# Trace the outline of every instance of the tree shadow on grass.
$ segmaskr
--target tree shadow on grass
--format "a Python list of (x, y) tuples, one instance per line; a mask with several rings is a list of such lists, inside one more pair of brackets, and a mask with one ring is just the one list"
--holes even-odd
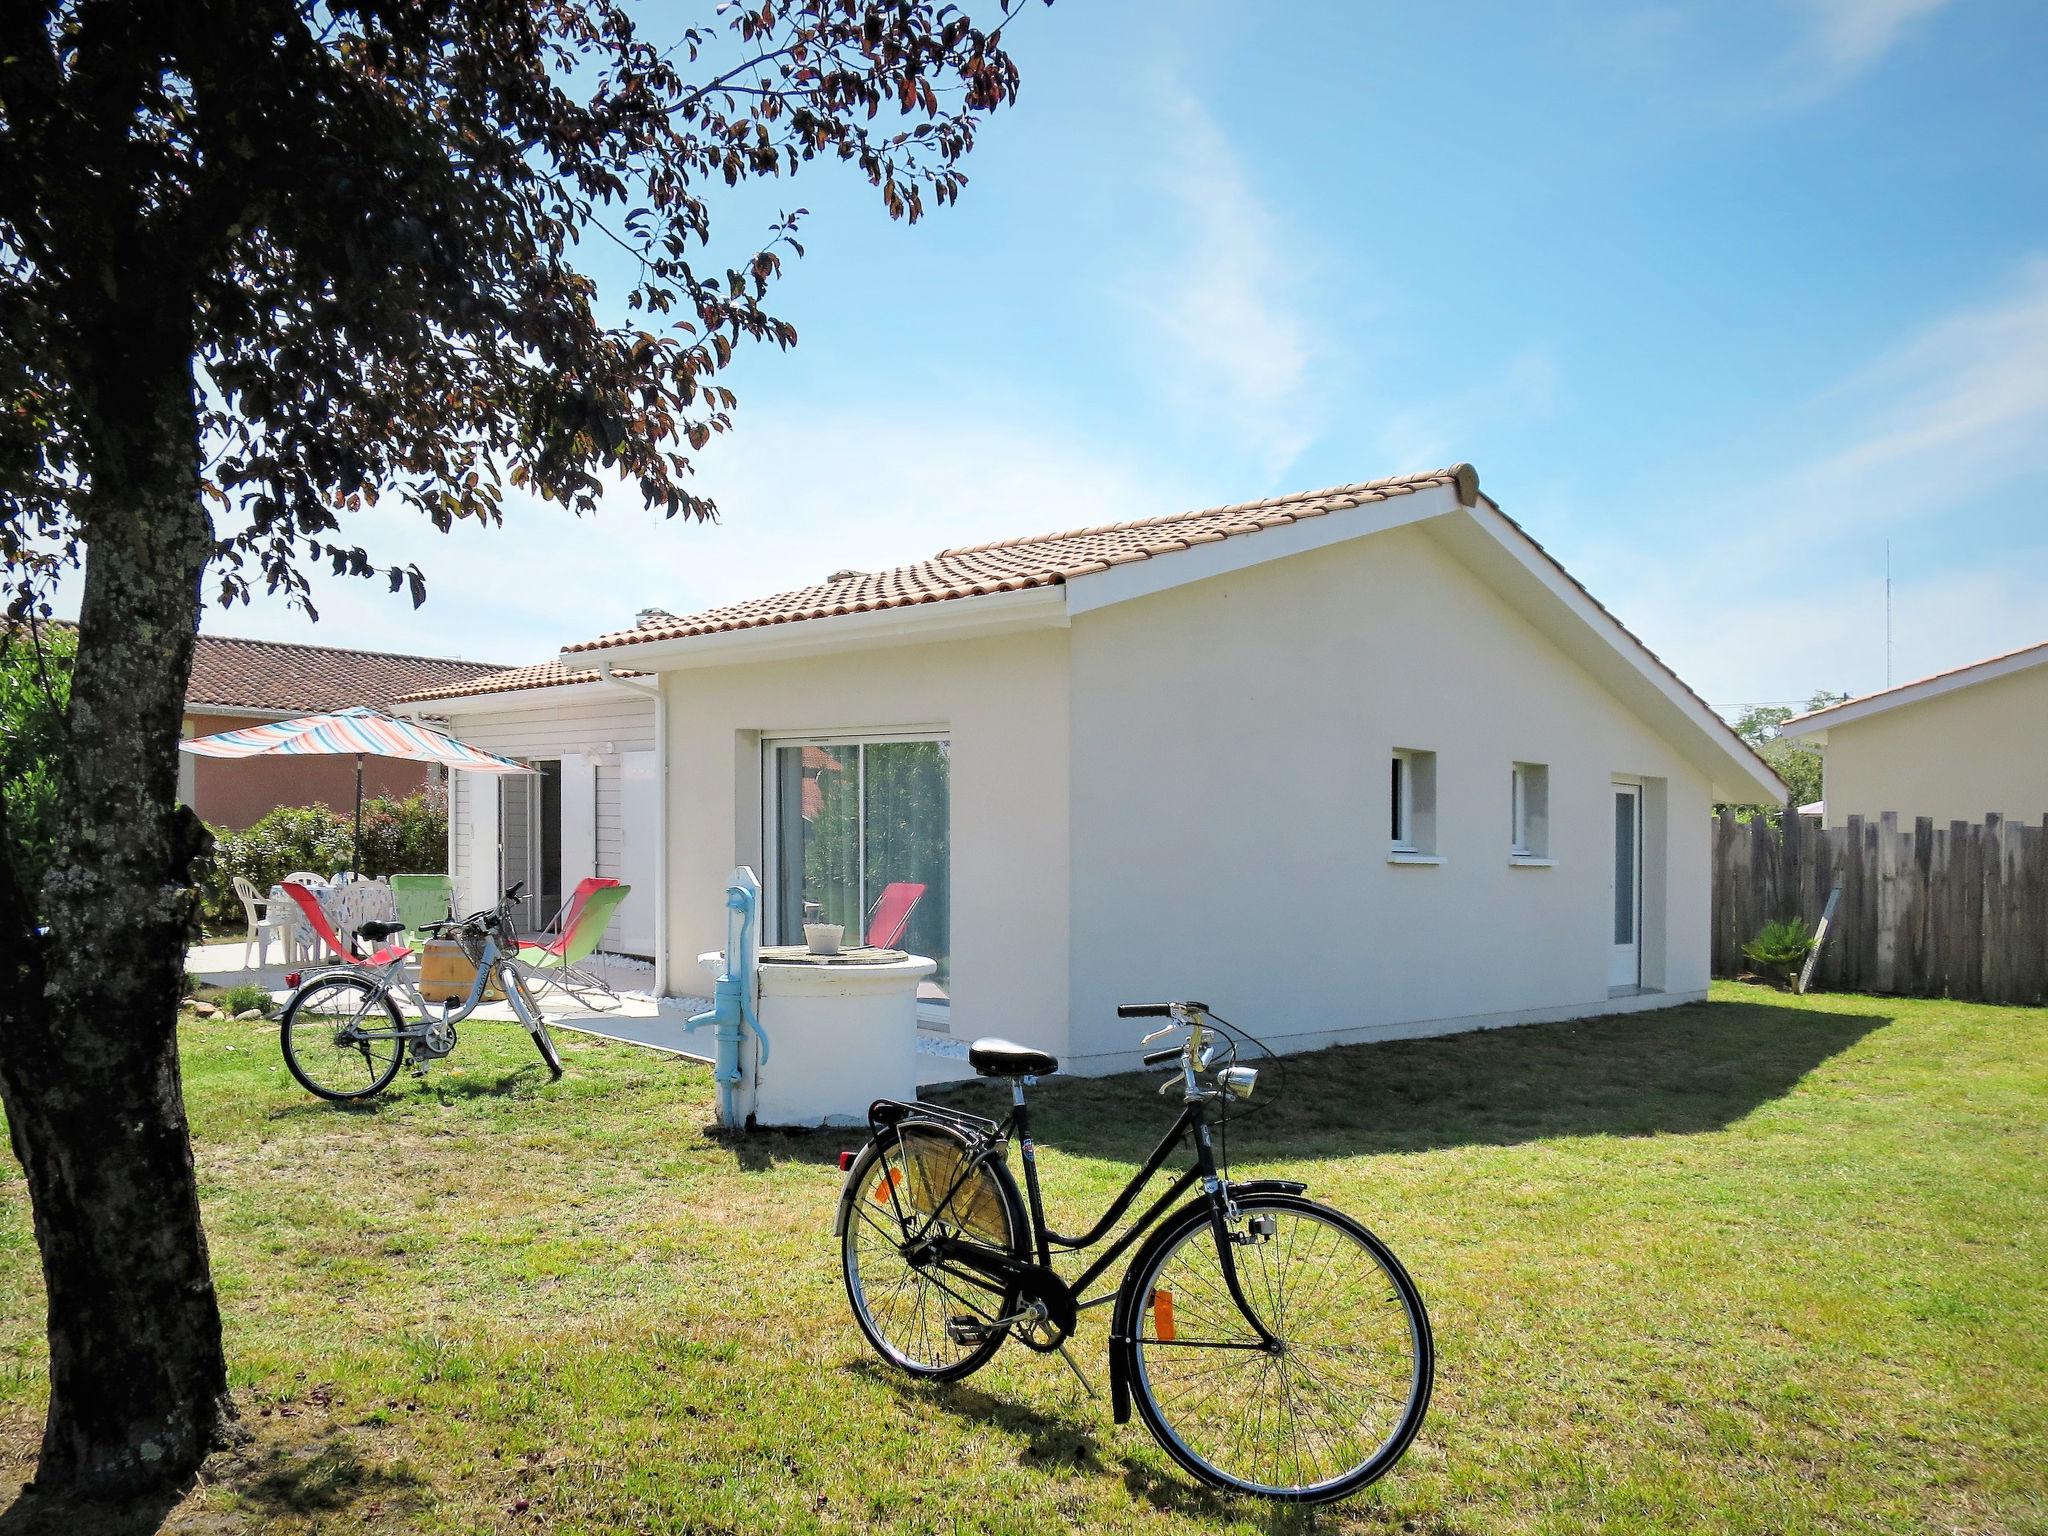
[[(389, 1505), (411, 1502), (425, 1484), (403, 1464), (378, 1465), (365, 1461), (345, 1432), (328, 1431), (304, 1440), (246, 1444), (210, 1457), (203, 1474), (205, 1484), (230, 1490), (259, 1529), (287, 1516), (308, 1519), (334, 1514), (369, 1500)], [(177, 1487), (118, 1504), (89, 1503), (26, 1488), (0, 1515), (0, 1536), (153, 1536), (202, 1479), (192, 1479)], [(221, 1528), (243, 1528), (243, 1520), (226, 1515)]]
[[(1819, 1012), (1760, 1000), (1689, 1005), (1651, 1012), (1474, 1032), (1426, 1039), (1337, 1047), (1260, 1063), (1262, 1109), (1239, 1109), (1231, 1132), (1233, 1150), (1246, 1160), (1302, 1160), (1599, 1135), (1627, 1137), (1719, 1131), (1790, 1091), (1812, 1070), (1892, 1020), (1884, 1013)], [(1033, 1130), (1038, 1143), (1083, 1156), (1137, 1164), (1150, 1152), (1174, 1110), (1156, 1097), (1157, 1073), (1047, 1082), (1033, 1095)], [(962, 1108), (989, 1113), (990, 1087), (958, 1084), (931, 1096)]]
[(192, 1485), (117, 1504), (84, 1503), (24, 1486), (12, 1503), (0, 1512), (0, 1536), (153, 1536)]

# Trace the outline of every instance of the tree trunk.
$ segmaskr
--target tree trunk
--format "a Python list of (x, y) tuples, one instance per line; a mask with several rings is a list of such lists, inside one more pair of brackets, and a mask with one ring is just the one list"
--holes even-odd
[(65, 815), (40, 905), (50, 932), (36, 939), (25, 892), (6, 893), (9, 938), (21, 934), (27, 958), (5, 968), (7, 996), (0, 1008), (0, 1079), (14, 1152), (25, 1169), (47, 1290), (50, 1398), (36, 1484), (111, 1498), (179, 1481), (220, 1441), (231, 1423), (220, 1319), (202, 1227), (176, 1048), (177, 1010), (196, 907), (189, 866), (206, 839), (195, 817), (176, 805), (178, 738), (210, 531), (198, 488), (199, 449), (190, 342), (158, 320), (104, 331), (106, 350), (88, 349), (95, 434), (86, 572), (68, 727)]

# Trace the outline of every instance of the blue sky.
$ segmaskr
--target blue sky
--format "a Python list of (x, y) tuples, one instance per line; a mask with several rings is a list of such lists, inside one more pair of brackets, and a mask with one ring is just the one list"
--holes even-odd
[(1897, 680), (2048, 637), (2048, 7), (2035, 0), (1755, 0), (1751, 3), (1245, 6), (1066, 0), (1015, 25), (1024, 101), (986, 130), (963, 203), (911, 228), (888, 222), (865, 186), (829, 166), (725, 206), (736, 247), (781, 207), (808, 206), (808, 251), (779, 294), (800, 346), (742, 361), (738, 429), (702, 456), (700, 480), (723, 504), (720, 527), (657, 522), (624, 493), (595, 521), (518, 503), (502, 530), (444, 535), (369, 513), (360, 532), (380, 559), (418, 559), (431, 584), (420, 613), (375, 585), (324, 582), (318, 627), (278, 605), (207, 613), (207, 630), (526, 662), (660, 605), (677, 611), (919, 558), (949, 544), (1164, 512), (1471, 460), (1488, 491), (1717, 706), (1884, 686), (1884, 541), (1892, 545)]

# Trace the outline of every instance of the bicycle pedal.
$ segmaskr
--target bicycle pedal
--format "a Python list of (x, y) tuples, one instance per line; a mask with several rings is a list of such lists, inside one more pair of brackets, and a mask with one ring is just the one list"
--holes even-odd
[(985, 1343), (990, 1335), (990, 1330), (977, 1319), (970, 1317), (955, 1317), (947, 1319), (944, 1328), (949, 1340), (957, 1345), (970, 1346)]

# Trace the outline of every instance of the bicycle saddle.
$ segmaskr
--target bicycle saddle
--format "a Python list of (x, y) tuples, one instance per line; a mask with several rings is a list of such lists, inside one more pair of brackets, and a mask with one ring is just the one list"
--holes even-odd
[(998, 1038), (991, 1037), (974, 1040), (969, 1049), (969, 1061), (978, 1074), (989, 1077), (1012, 1077), (1046, 1075), (1059, 1071), (1059, 1064), (1056, 1058), (1046, 1052)]
[(377, 943), (393, 935), (404, 931), (406, 925), (402, 922), (368, 921), (359, 925), (355, 931), (357, 936), (372, 943)]

